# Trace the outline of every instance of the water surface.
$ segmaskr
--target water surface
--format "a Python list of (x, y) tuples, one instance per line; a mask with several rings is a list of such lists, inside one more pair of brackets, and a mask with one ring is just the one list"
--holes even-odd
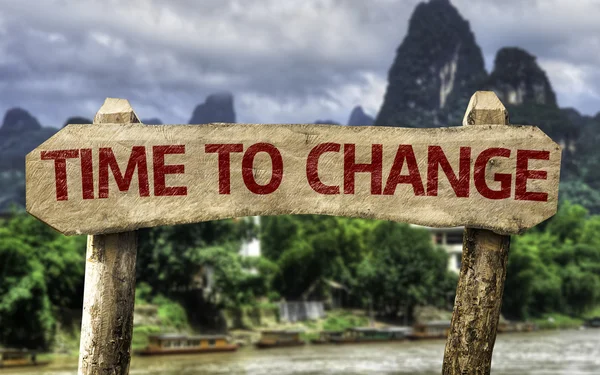
[[(422, 375), (441, 374), (441, 370), (445, 340), (338, 346), (312, 346), (263, 350), (255, 350), (249, 347), (233, 353), (147, 357), (134, 357), (131, 364), (130, 375), (184, 375), (188, 374), (205, 375), (343, 375), (398, 375), (403, 374)], [(600, 329), (590, 330), (550, 331), (499, 335), (496, 343), (492, 366), (492, 375), (600, 375)], [(16, 370), (0, 370), (0, 375), (8, 374), (31, 375), (75, 375), (77, 371), (77, 359), (59, 359), (47, 367)]]

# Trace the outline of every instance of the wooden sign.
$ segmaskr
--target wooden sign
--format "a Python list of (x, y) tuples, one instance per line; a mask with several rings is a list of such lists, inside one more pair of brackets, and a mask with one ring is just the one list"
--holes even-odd
[(101, 234), (127, 231), (143, 227), (177, 224), (252, 215), (298, 214), (308, 213), (384, 219), (430, 226), (464, 226), (489, 229), (502, 233), (518, 233), (552, 216), (557, 208), (561, 148), (538, 128), (530, 126), (482, 126), (422, 129), (383, 127), (348, 127), (325, 125), (283, 125), (227, 124), (147, 126), (140, 124), (112, 124), (100, 126), (69, 125), (26, 156), (27, 211), (65, 234)]

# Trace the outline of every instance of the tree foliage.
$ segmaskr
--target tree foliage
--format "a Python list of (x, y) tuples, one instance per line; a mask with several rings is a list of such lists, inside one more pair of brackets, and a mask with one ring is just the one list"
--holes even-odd
[(212, 267), (215, 287), (211, 296), (214, 302), (224, 307), (236, 309), (242, 306), (256, 304), (257, 298), (268, 295), (273, 275), (276, 271), (276, 266), (267, 260), (260, 258), (244, 258), (239, 255), (239, 248), (233, 248), (225, 246), (218, 246), (204, 249), (200, 253), (199, 263)]
[[(190, 288), (200, 270), (210, 268), (214, 286), (208, 298), (218, 307), (236, 309), (255, 304), (262, 298), (300, 300), (313, 292), (326, 297), (331, 291), (327, 286), (331, 280), (343, 285), (347, 292), (346, 307), (373, 307), (377, 313), (395, 316), (401, 313), (410, 316), (415, 306), (425, 304), (443, 306), (456, 288), (456, 276), (447, 271), (447, 254), (432, 245), (428, 231), (407, 225), (390, 222), (316, 215), (262, 217), (259, 232), (250, 220), (226, 220), (140, 230), (137, 265), (138, 299), (161, 305), (160, 315), (174, 327), (184, 327), (186, 323), (185, 310), (171, 297), (174, 291)], [(64, 237), (31, 216), (17, 214), (0, 222), (0, 345), (45, 348), (51, 345), (54, 330), (62, 309), (80, 309), (82, 304), (85, 257), (85, 237)], [(600, 303), (600, 216), (592, 216), (581, 206), (563, 201), (556, 216), (512, 241), (503, 304), (503, 313), (510, 318), (536, 317), (551, 312), (579, 315)], [(264, 257), (245, 258), (239, 254), (240, 244), (254, 237), (260, 237)]]
[(313, 215), (265, 217), (262, 221), (261, 237), (266, 245), (265, 254), (280, 267), (274, 286), (283, 297), (293, 300), (300, 299), (317, 282), (324, 279), (330, 279), (345, 285), (351, 292), (350, 303), (365, 307), (372, 301), (375, 309), (382, 314), (395, 315), (401, 311), (411, 313), (416, 304), (431, 303), (443, 303), (448, 291), (454, 291), (456, 279), (447, 273), (447, 256), (444, 251), (433, 247), (429, 234), (426, 230), (413, 228), (407, 225), (389, 222)]
[(456, 287), (456, 278), (447, 271), (448, 256), (444, 250), (436, 248), (432, 245), (429, 232), (423, 229), (416, 229), (404, 224), (399, 224), (391, 222), (378, 222), (374, 228), (369, 234), (369, 251), (359, 266), (358, 279), (363, 298), (372, 298), (373, 306), (376, 310), (394, 316), (400, 311), (406, 312), (410, 318), (415, 306), (424, 304), (443, 305), (448, 294), (453, 292)]
[(177, 289), (184, 289), (189, 287), (193, 278), (198, 272), (203, 259), (201, 253), (205, 249), (223, 245), (239, 248), (241, 241), (252, 236), (252, 225), (247, 220), (222, 220), (166, 227), (147, 228), (139, 231), (139, 247), (137, 263), (137, 279), (141, 282), (145, 282), (152, 286), (155, 292), (168, 295), (170, 291)]
[(57, 316), (64, 309), (81, 309), (83, 294), (85, 240), (81, 237), (65, 237), (31, 216), (19, 214), (0, 222), (0, 345), (45, 349), (51, 345)]
[(546, 313), (557, 312), (573, 315), (580, 315), (588, 309), (600, 303), (600, 231), (600, 216), (588, 217), (587, 212), (583, 207), (565, 202), (559, 209), (557, 214), (538, 229), (533, 229), (524, 234), (513, 239), (509, 259), (503, 305), (503, 312), (509, 317), (524, 318), (542, 315)]

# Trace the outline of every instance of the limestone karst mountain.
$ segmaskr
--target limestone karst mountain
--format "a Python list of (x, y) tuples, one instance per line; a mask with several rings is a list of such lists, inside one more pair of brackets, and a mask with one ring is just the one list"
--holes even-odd
[(24, 209), (25, 201), (25, 179), (24, 175), (25, 163), (25, 155), (42, 143), (51, 136), (59, 129), (42, 127), (37, 119), (24, 109), (20, 108), (12, 108), (7, 111), (3, 119), (2, 126), (0, 129), (0, 213), (6, 212), (14, 206), (18, 209)]
[(536, 57), (521, 48), (509, 47), (498, 50), (494, 63), (494, 67), (488, 78), (482, 83), (480, 89), (494, 91), (508, 108), (511, 124), (536, 125), (563, 147), (562, 160), (560, 198), (586, 206), (592, 213), (600, 213), (600, 173), (596, 172), (600, 159), (596, 150), (599, 141), (600, 119), (583, 115), (573, 108), (560, 108), (550, 81), (546, 73), (538, 63)]
[(236, 117), (234, 107), (234, 98), (232, 94), (228, 92), (222, 92), (209, 95), (206, 99), (204, 103), (200, 104), (195, 108), (191, 117), (188, 123), (191, 124), (204, 124), (214, 122), (236, 123)]
[(509, 112), (511, 124), (538, 125), (547, 135), (563, 146), (562, 165), (562, 180), (570, 179), (578, 174), (578, 169), (575, 152), (577, 142), (586, 121), (575, 109), (560, 109), (557, 103), (556, 96), (551, 84), (545, 72), (537, 62), (536, 57), (521, 48), (513, 47), (499, 49), (495, 58), (494, 67), (487, 80), (481, 84), (481, 89), (494, 91), (506, 106)]
[(366, 114), (361, 106), (357, 106), (353, 108), (353, 109), (350, 115), (347, 125), (352, 126), (368, 126), (373, 125), (374, 119), (370, 116)]
[(469, 26), (449, 0), (429, 0), (418, 5), (411, 16), (407, 33), (397, 50), (396, 56), (389, 71), (387, 88), (382, 106), (375, 120), (375, 125), (425, 127), (460, 125), (469, 99), (476, 90), (493, 90), (508, 108), (511, 124), (535, 124), (563, 147), (561, 179), (561, 199), (567, 199), (585, 206), (595, 213), (600, 213), (600, 168), (600, 154), (596, 151), (600, 138), (600, 116), (586, 116), (571, 108), (561, 109), (548, 77), (533, 55), (518, 47), (501, 48), (497, 53), (492, 72), (488, 75), (484, 68), (482, 53)]
[(485, 89), (493, 90), (505, 105), (540, 104), (557, 107), (556, 96), (546, 74), (538, 64), (535, 56), (520, 48), (513, 47), (511, 48), (502, 48), (497, 53), (494, 64), (494, 68), (489, 77), (484, 85)]
[[(484, 67), (483, 55), (469, 24), (449, 0), (429, 0), (419, 4), (411, 15), (406, 36), (401, 40), (388, 74), (388, 84), (383, 103), (374, 120), (359, 105), (353, 109), (346, 124), (356, 126), (365, 125), (427, 127), (460, 125), (469, 99), (476, 90), (493, 90), (507, 106), (512, 124), (535, 124), (563, 146), (563, 167), (561, 173), (561, 196), (588, 207), (595, 213), (600, 213), (600, 154), (597, 150), (600, 139), (600, 112), (595, 116), (583, 115), (573, 108), (560, 108), (550, 80), (535, 56), (519, 47), (501, 48), (497, 53), (492, 71), (488, 74)], [(24, 156), (56, 132), (57, 128), (43, 127), (36, 118), (22, 108), (12, 108), (5, 113), (0, 131), (0, 212), (12, 202), (24, 203)], [(195, 107), (188, 123), (199, 124), (214, 122), (237, 122), (233, 95), (229, 92), (219, 92), (207, 96), (204, 102)], [(90, 119), (83, 117), (71, 117), (66, 123), (91, 123)], [(161, 119), (154, 118), (141, 121), (146, 124), (161, 124)], [(325, 119), (314, 123), (339, 124), (323, 115)]]
[(41, 125), (36, 118), (32, 116), (29, 112), (21, 108), (12, 108), (7, 111), (3, 119), (2, 125), (0, 128), (0, 136), (8, 137), (9, 136), (22, 134), (27, 132), (34, 131), (41, 129)]
[(394, 126), (427, 127), (460, 124), (464, 110), (471, 95), (486, 77), (482, 52), (468, 23), (448, 0), (431, 0), (419, 4), (411, 15), (407, 34), (397, 50), (395, 59), (388, 73), (388, 85), (382, 106), (375, 120), (375, 126)]
[(22, 171), (24, 167), (24, 161), (25, 155), (55, 133), (59, 129), (42, 127), (38, 120), (27, 111), (21, 108), (12, 108), (7, 111), (4, 117), (2, 125), (0, 128), (0, 172), (6, 170), (15, 170)]

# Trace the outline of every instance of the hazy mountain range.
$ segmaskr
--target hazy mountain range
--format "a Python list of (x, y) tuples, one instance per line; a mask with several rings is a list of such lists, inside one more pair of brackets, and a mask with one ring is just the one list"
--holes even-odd
[[(563, 146), (563, 171), (561, 175), (561, 199), (567, 199), (582, 204), (595, 213), (600, 213), (600, 153), (595, 152), (596, 145), (600, 140), (600, 112), (594, 116), (584, 116), (572, 108), (560, 108), (553, 89), (545, 73), (536, 62), (536, 57), (517, 47), (504, 47), (497, 52), (493, 69), (489, 74), (485, 69), (483, 55), (467, 22), (448, 0), (431, 0), (417, 5), (410, 19), (408, 32), (396, 51), (396, 56), (388, 74), (388, 85), (380, 112), (373, 119), (359, 106), (351, 110), (347, 125), (403, 126), (408, 127), (431, 127), (460, 125), (470, 96), (477, 90), (493, 90), (508, 108), (511, 124), (535, 124)], [(0, 130), (0, 212), (6, 212), (11, 204), (24, 207), (24, 156), (56, 132), (56, 128), (42, 126), (34, 116), (20, 107), (6, 111)], [(234, 96), (227, 91), (210, 95), (192, 111), (189, 124), (199, 124), (214, 122), (236, 122)], [(71, 117), (64, 124), (91, 123), (91, 118)], [(142, 119), (145, 124), (162, 124), (161, 119)], [(338, 124), (333, 121), (317, 119), (315, 123)]]

